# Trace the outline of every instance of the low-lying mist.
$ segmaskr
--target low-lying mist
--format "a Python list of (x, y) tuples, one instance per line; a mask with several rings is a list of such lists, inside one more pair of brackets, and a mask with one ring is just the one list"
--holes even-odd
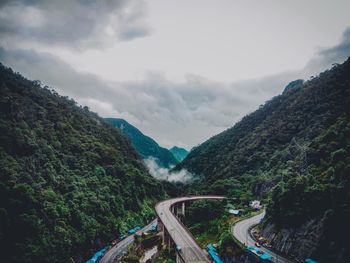
[(179, 182), (186, 183), (192, 180), (192, 174), (185, 169), (181, 169), (180, 171), (174, 171), (170, 172), (170, 169), (162, 167), (159, 166), (154, 158), (150, 158), (144, 159), (144, 162), (148, 169), (151, 175), (157, 179), (161, 180), (165, 180), (171, 182)]

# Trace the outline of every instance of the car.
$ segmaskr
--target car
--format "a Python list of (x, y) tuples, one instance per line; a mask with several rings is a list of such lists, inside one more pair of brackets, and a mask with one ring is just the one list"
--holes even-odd
[(176, 248), (177, 251), (180, 252), (181, 252), (181, 248), (182, 250), (181, 246), (177, 245)]
[(261, 247), (261, 244), (259, 242), (255, 242), (255, 246), (259, 248)]
[(135, 232), (135, 229), (130, 229), (129, 231), (128, 229), (128, 234), (131, 235), (135, 234), (136, 230)]

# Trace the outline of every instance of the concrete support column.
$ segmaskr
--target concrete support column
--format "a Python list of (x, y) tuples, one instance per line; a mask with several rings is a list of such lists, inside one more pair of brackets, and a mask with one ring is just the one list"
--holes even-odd
[(171, 246), (171, 238), (169, 234), (168, 236), (168, 240), (167, 244), (168, 248), (168, 252), (170, 252)]
[(182, 214), (184, 218), (185, 216), (185, 202), (183, 202), (182, 205)]
[(166, 230), (161, 220), (158, 217), (157, 230), (158, 231), (162, 233), (162, 245), (166, 244), (165, 243), (166, 233), (165, 234)]
[(161, 220), (158, 218), (157, 221), (157, 231), (159, 232), (163, 231), (164, 226)]
[(176, 263), (185, 263), (179, 254), (179, 252), (176, 252)]
[(166, 231), (164, 227), (163, 226), (162, 237), (162, 243), (163, 247), (165, 244), (165, 240), (166, 236), (165, 235), (165, 231)]

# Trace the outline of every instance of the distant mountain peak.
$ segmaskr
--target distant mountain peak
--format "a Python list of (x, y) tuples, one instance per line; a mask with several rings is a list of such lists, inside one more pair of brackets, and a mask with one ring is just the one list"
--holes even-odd
[(106, 122), (120, 129), (130, 140), (132, 144), (136, 150), (143, 159), (154, 158), (159, 166), (168, 168), (169, 167), (177, 164), (178, 160), (174, 156), (168, 149), (162, 147), (154, 140), (150, 137), (144, 134), (138, 129), (134, 126), (129, 123), (125, 120), (120, 118), (105, 118)]
[(299, 88), (300, 86), (304, 84), (305, 81), (302, 79), (299, 79), (292, 81), (288, 83), (284, 89), (282, 94), (284, 94), (293, 89)]
[(180, 147), (174, 146), (170, 149), (169, 150), (180, 163), (183, 159), (185, 159), (189, 152), (185, 149)]

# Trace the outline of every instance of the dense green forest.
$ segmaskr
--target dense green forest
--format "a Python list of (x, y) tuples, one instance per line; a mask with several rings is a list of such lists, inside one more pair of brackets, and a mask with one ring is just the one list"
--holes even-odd
[(30, 81), (0, 64), (0, 218), (1, 262), (67, 262), (71, 256), (77, 262), (81, 262), (89, 256), (93, 250), (116, 238), (119, 233), (136, 224), (142, 224), (154, 217), (153, 206), (156, 201), (166, 197), (164, 187), (148, 174), (141, 160), (125, 136), (94, 113), (90, 112), (87, 107), (78, 106), (75, 101), (59, 95), (54, 91), (37, 81)]
[(178, 163), (178, 161), (169, 150), (158, 145), (158, 143), (148, 136), (144, 135), (141, 131), (126, 121), (122, 119), (114, 118), (105, 118), (105, 121), (120, 129), (123, 133), (127, 135), (133, 145), (139, 154), (143, 159), (151, 158), (155, 158), (156, 162), (159, 166), (169, 168), (167, 167), (173, 166)]
[(313, 257), (324, 262), (343, 262), (345, 258), (349, 258), (349, 242), (345, 239), (349, 237), (350, 207), (350, 78), (350, 59), (343, 64), (337, 65), (303, 84), (299, 81), (289, 87), (283, 94), (273, 98), (254, 112), (245, 117), (231, 128), (213, 137), (191, 151), (187, 158), (175, 168), (185, 168), (197, 175), (196, 183), (188, 187), (188, 192), (216, 193), (237, 197), (246, 202), (254, 196), (268, 199), (268, 222), (274, 222), (279, 227), (298, 227), (312, 217), (324, 222), (324, 232)]

